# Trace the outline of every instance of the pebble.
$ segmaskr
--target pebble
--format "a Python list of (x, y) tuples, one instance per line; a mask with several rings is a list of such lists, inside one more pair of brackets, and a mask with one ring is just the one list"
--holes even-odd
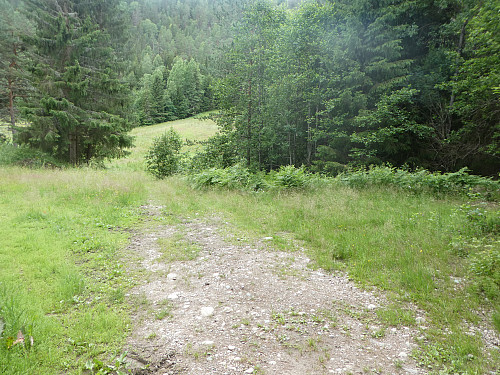
[(254, 368), (252, 367), (250, 368), (249, 368), (244, 372), (247, 374), (252, 374), (254, 372)]
[(369, 304), (367, 307), (368, 310), (373, 310), (377, 308), (377, 306), (373, 304)]
[(201, 315), (204, 317), (208, 317), (213, 315), (214, 313), (214, 308), (212, 307), (202, 307), (201, 310)]
[(415, 320), (417, 324), (421, 324), (425, 322), (426, 321), (424, 317), (417, 317)]
[(167, 298), (170, 300), (174, 300), (179, 298), (179, 294), (178, 292), (174, 292), (174, 293), (169, 294)]
[(269, 361), (269, 364), (272, 365), (276, 365), (277, 362), (275, 361)]
[(167, 279), (170, 280), (176, 280), (178, 276), (176, 273), (170, 273), (167, 275)]
[(206, 340), (207, 341), (203, 341), (201, 344), (203, 345), (210, 346), (214, 345), (214, 341)]
[(226, 348), (228, 348), (228, 350), (232, 351), (236, 349), (236, 347), (231, 345), (230, 345)]

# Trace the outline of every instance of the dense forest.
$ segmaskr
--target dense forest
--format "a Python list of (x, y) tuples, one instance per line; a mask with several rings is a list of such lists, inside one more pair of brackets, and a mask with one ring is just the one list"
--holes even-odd
[(93, 1), (65, 0), (0, 0), (0, 29), (3, 37), (0, 43), (0, 111), (12, 134), (12, 142), (39, 149), (74, 164), (122, 156), (133, 141), (127, 132), (134, 126), (154, 124), (213, 110), (221, 133), (207, 142), (207, 150), (220, 157), (206, 158), (206, 165), (224, 167), (242, 161), (253, 169), (271, 170), (283, 165), (304, 165), (313, 171), (334, 175), (348, 166), (383, 164), (452, 172), (466, 166), (478, 174), (497, 175), (500, 161), (500, 0), (328, 0), (306, 1), (196, 0)]

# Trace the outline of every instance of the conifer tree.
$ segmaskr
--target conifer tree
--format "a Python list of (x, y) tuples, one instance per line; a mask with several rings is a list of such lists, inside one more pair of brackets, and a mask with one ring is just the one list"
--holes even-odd
[(112, 29), (124, 26), (119, 22), (115, 22), (115, 14), (118, 1), (97, 1), (89, 2), (65, 0), (50, 2), (35, 0), (30, 0), (28, 4), (31, 17), (36, 27), (36, 34), (29, 40), (33, 46), (36, 54), (32, 69), (32, 79), (38, 88), (37, 96), (32, 96), (26, 101), (25, 111), (26, 117), (30, 124), (20, 135), (20, 140), (25, 143), (51, 153), (57, 157), (73, 164), (122, 155), (125, 148), (131, 146), (131, 138), (126, 134), (129, 127), (123, 112), (127, 107), (128, 93), (117, 71), (119, 64), (113, 49), (111, 35), (123, 35), (123, 30)]
[(31, 26), (27, 19), (9, 1), (0, 0), (0, 34), (2, 37), (0, 40), (0, 118), (8, 119), (10, 132), (12, 136), (13, 143), (16, 144), (17, 123), (18, 113), (17, 102), (19, 98), (26, 96), (30, 89), (30, 84), (27, 78), (28, 55), (27, 50), (28, 46), (23, 41), (20, 36), (25, 33), (31, 33)]

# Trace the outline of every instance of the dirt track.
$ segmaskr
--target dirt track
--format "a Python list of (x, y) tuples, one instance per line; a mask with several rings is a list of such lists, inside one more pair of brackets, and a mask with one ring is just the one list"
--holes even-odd
[[(133, 333), (128, 343), (129, 361), (135, 374), (274, 374), (278, 375), (333, 374), (424, 374), (411, 357), (420, 329), (425, 329), (425, 318), (415, 311), (415, 318), (421, 327), (387, 327), (379, 321), (376, 313), (389, 303), (381, 293), (364, 291), (356, 287), (344, 273), (331, 274), (308, 267), (309, 260), (301, 251), (287, 252), (272, 250), (268, 237), (252, 243), (235, 239), (227, 240), (220, 232), (227, 224), (216, 219), (204, 220), (193, 219), (177, 225), (160, 225), (151, 220), (153, 228), (135, 232), (128, 250), (129, 268), (139, 275), (141, 280), (129, 297), (139, 307), (135, 317)], [(161, 240), (172, 238), (199, 252), (194, 260), (168, 262), (162, 259)], [(161, 207), (143, 206), (145, 214), (150, 218), (160, 215)]]

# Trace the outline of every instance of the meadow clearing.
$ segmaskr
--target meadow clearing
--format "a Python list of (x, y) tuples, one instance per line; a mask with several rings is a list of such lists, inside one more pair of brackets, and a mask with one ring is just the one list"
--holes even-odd
[[(136, 303), (127, 296), (143, 275), (128, 271), (122, 254), (130, 240), (132, 230), (146, 230), (151, 223), (145, 219), (141, 207), (152, 204), (162, 207), (157, 221), (175, 224), (189, 217), (207, 218), (215, 215), (229, 224), (226, 228), (233, 236), (251, 241), (270, 237), (270, 245), (279, 251), (292, 252), (299, 246), (312, 261), (310, 266), (330, 272), (343, 272), (361, 288), (382, 290), (390, 301), (389, 307), (376, 311), (383, 328), (408, 326), (420, 332), (418, 346), (411, 356), (426, 372), (444, 374), (492, 374), (499, 370), (499, 334), (500, 322), (498, 274), (499, 270), (498, 205), (475, 192), (452, 194), (413, 193), (388, 186), (349, 187), (338, 182), (320, 183), (307, 189), (254, 192), (220, 189), (193, 189), (185, 176), (174, 176), (165, 180), (156, 180), (145, 172), (143, 157), (153, 138), (172, 127), (188, 140), (203, 140), (216, 132), (215, 123), (205, 119), (189, 119), (134, 129), (137, 144), (129, 157), (109, 163), (103, 170), (89, 168), (31, 169), (13, 166), (0, 166), (0, 374), (38, 374), (127, 373), (123, 355), (125, 343), (133, 329), (131, 317)], [(405, 307), (409, 303), (426, 313), (425, 327), (415, 321), (415, 313)]]

